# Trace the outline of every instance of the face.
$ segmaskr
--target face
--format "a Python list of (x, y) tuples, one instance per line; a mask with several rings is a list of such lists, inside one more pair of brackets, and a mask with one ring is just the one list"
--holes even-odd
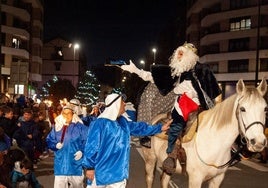
[(24, 121), (30, 121), (32, 118), (32, 114), (30, 113), (24, 113), (23, 115)]
[(179, 61), (181, 59), (183, 55), (183, 51), (182, 50), (178, 50), (178, 55), (177, 53), (178, 57)]
[(11, 111), (5, 114), (6, 119), (7, 118), (10, 119), (12, 119), (14, 114), (13, 115), (13, 111)]
[(94, 107), (93, 110), (94, 110), (94, 114), (98, 114), (99, 112), (99, 108), (98, 107)]
[(21, 170), (22, 174), (26, 175), (27, 174), (29, 173), (29, 169), (26, 169), (24, 166)]
[(67, 124), (70, 124), (72, 122), (73, 114), (72, 110), (68, 109), (64, 109), (62, 112), (62, 115), (66, 121)]
[(119, 112), (119, 116), (123, 114), (125, 111), (125, 103), (121, 98), (121, 102)]

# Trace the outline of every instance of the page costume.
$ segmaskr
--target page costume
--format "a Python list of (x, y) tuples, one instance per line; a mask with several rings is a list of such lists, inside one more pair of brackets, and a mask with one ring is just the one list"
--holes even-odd
[[(95, 181), (98, 186), (110, 185), (119, 182), (123, 182), (128, 179), (129, 175), (129, 166), (130, 146), (130, 142), (131, 136), (136, 136), (153, 135), (161, 132), (162, 124), (158, 124), (154, 126), (151, 126), (144, 122), (138, 122), (128, 121), (124, 116), (116, 117), (118, 116), (121, 103), (121, 96), (117, 101), (118, 94), (112, 94), (107, 96), (105, 103), (108, 104), (116, 99), (111, 106), (105, 108), (105, 110), (99, 115), (97, 119), (90, 124), (89, 128), (89, 132), (87, 142), (85, 147), (85, 151), (83, 161), (83, 167), (86, 169), (95, 169)], [(88, 185), (91, 185), (92, 181), (88, 180)]]
[[(55, 156), (54, 159), (54, 167), (55, 181), (57, 177), (62, 177), (62, 184), (58, 184), (57, 187), (63, 186), (65, 185), (64, 178), (71, 178), (68, 180), (73, 182), (73, 185), (80, 186), (75, 184), (80, 182), (83, 183), (83, 179), (82, 158), (78, 160), (74, 158), (77, 153), (80, 155), (84, 153), (84, 147), (86, 142), (88, 127), (83, 124), (81, 119), (75, 114), (73, 114), (73, 118), (71, 123), (67, 127), (64, 134), (64, 138), (62, 138), (64, 127), (65, 121), (62, 115), (59, 115), (55, 120), (56, 124), (48, 135), (46, 140), (48, 148), (54, 151)], [(58, 143), (61, 143), (62, 140), (62, 148), (58, 149), (57, 146)], [(56, 181), (59, 183), (61, 182)]]

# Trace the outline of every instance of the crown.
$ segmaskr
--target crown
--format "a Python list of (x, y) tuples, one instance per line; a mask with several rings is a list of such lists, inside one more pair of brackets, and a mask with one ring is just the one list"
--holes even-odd
[(192, 51), (196, 54), (197, 54), (197, 48), (191, 43), (187, 43), (187, 41), (183, 44), (183, 48), (184, 47), (191, 50)]

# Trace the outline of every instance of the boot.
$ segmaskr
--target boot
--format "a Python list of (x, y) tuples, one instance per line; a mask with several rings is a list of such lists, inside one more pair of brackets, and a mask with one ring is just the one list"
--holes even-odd
[(177, 140), (173, 150), (172, 152), (168, 154), (168, 156), (163, 162), (163, 171), (169, 175), (171, 175), (175, 172), (176, 168), (176, 164), (177, 160), (178, 148), (181, 146), (176, 143), (178, 142)]

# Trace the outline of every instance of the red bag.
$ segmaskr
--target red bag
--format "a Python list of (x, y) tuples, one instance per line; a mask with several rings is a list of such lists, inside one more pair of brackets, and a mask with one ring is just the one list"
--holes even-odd
[(178, 99), (178, 101), (177, 101), (182, 112), (184, 120), (187, 121), (188, 119), (189, 114), (194, 111), (198, 110), (198, 104), (197, 104), (190, 98), (189, 98), (185, 93), (181, 95)]

